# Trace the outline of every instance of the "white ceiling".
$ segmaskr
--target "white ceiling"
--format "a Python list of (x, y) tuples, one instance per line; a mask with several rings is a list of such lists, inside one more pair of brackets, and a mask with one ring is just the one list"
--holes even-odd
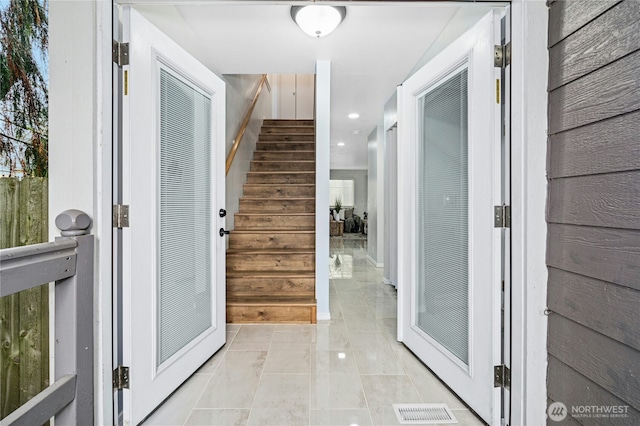
[[(198, 59), (217, 73), (226, 74), (300, 73), (305, 74), (314, 73), (316, 60), (331, 60), (331, 169), (367, 169), (367, 137), (382, 121), (384, 106), (396, 89), (416, 68), (424, 63), (473, 24), (490, 9), (490, 5), (444, 3), (344, 3), (347, 7), (347, 15), (342, 24), (328, 36), (318, 39), (307, 36), (295, 25), (290, 16), (290, 4), (266, 1), (255, 3), (204, 2), (167, 4), (150, 4), (145, 0), (136, 2), (136, 9)], [(358, 112), (361, 118), (354, 120), (346, 117), (351, 112)], [(344, 142), (345, 146), (338, 147), (337, 142)]]

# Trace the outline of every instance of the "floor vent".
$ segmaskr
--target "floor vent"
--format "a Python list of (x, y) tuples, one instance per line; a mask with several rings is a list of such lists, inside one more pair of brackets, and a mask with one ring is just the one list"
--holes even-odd
[(393, 407), (400, 424), (448, 424), (459, 423), (446, 403), (439, 403), (437, 404), (393, 404)]

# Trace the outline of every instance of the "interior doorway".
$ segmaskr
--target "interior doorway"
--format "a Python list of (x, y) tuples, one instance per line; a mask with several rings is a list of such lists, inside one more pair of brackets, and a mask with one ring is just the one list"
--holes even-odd
[[(382, 178), (381, 180), (383, 180)], [(148, 13), (149, 13), (149, 12), (148, 11)]]

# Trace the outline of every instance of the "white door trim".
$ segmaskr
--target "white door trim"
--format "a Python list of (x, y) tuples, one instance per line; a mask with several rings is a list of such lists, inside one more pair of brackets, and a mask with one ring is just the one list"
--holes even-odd
[(547, 354), (546, 348), (547, 318), (544, 314), (547, 288), (545, 207), (547, 190), (546, 172), (547, 98), (548, 55), (547, 44), (548, 10), (544, 0), (512, 0), (512, 63), (511, 67), (512, 113), (511, 131), (512, 185), (512, 319), (511, 420), (513, 425), (546, 424), (547, 389), (546, 384)]

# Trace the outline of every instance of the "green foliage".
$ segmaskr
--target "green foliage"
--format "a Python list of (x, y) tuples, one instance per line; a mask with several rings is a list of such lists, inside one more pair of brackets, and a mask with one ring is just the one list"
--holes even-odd
[(48, 24), (46, 0), (12, 0), (0, 10), (0, 157), (12, 175), (21, 168), (25, 175), (38, 176), (48, 176), (48, 91), (47, 74)]
[(342, 208), (342, 203), (340, 198), (336, 198), (336, 199), (334, 203), (334, 209), (335, 209), (338, 214)]

